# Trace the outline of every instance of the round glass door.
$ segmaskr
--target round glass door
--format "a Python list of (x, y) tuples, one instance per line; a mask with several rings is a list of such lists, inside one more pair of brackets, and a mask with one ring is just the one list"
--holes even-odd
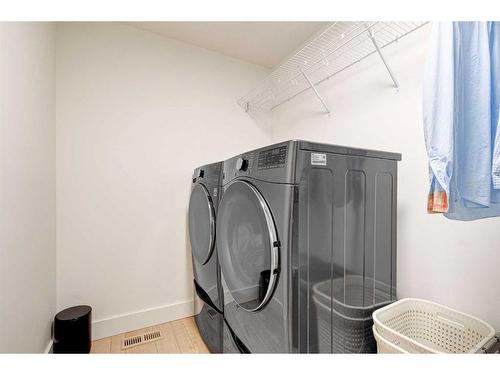
[(256, 311), (264, 307), (271, 297), (278, 276), (279, 262), (279, 244), (277, 234), (271, 212), (266, 202), (259, 191), (251, 184), (242, 180), (235, 180), (225, 191), (219, 206), (217, 226), (217, 244), (222, 272), (229, 291), (237, 304), (247, 311)]
[(198, 263), (205, 264), (209, 260), (213, 252), (215, 244), (215, 213), (212, 200), (207, 189), (201, 184), (197, 184), (192, 190), (189, 205), (189, 233), (193, 256)]

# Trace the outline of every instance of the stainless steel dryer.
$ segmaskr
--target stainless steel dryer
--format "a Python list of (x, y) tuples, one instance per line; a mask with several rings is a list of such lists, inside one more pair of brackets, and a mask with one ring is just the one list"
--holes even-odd
[(300, 141), (288, 141), (239, 155), (224, 162), (222, 190), (217, 223), (217, 242), (224, 291), (225, 339), (232, 339), (232, 345), (225, 342), (223, 349), (231, 351), (272, 353), (303, 352), (375, 352), (375, 344), (371, 331), (372, 311), (396, 299), (396, 197), (397, 161), (401, 159), (400, 154), (351, 148)]
[(221, 181), (222, 161), (195, 169), (192, 179), (192, 187), (189, 205), (189, 234), (192, 252), (192, 259), (194, 279), (194, 286), (197, 294), (204, 303), (200, 313), (194, 317), (202, 337), (210, 351), (216, 353), (222, 352), (222, 335), (223, 307), (219, 264), (217, 254), (217, 248), (215, 238), (217, 207)]

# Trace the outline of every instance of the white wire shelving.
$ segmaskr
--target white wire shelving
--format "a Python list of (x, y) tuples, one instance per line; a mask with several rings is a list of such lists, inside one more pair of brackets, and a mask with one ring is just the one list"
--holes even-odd
[(397, 41), (412, 32), (424, 26), (427, 22), (335, 22), (327, 27), (304, 46), (274, 69), (261, 83), (245, 96), (238, 100), (238, 104), (247, 112), (257, 110), (272, 110), (287, 101), (310, 89), (315, 93), (326, 112), (330, 114), (330, 109), (317, 90), (317, 85), (350, 67), (373, 54), (378, 54), (388, 73), (395, 87), (399, 87), (398, 81), (383, 53), (383, 48)]

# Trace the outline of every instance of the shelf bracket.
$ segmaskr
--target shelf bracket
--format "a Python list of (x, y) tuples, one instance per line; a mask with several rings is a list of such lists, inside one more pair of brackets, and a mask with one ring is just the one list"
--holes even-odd
[(395, 88), (399, 88), (399, 83), (387, 62), (381, 49), (378, 44), (370, 27), (368, 27), (367, 29), (370, 38), (375, 47), (377, 52), (385, 66), (394, 84)]
[(331, 113), (329, 108), (317, 90), (315, 86), (309, 78), (302, 68), (300, 68), (300, 71), (304, 78), (308, 83), (311, 88), (314, 92), (318, 99), (320, 101), (326, 112), (327, 113), (330, 115)]

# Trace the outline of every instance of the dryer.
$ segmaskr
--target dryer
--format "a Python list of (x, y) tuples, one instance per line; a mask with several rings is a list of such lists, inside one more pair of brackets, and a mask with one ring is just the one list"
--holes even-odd
[(223, 307), (219, 264), (217, 255), (216, 236), (216, 219), (221, 180), (222, 162), (218, 162), (200, 167), (195, 169), (192, 178), (192, 184), (188, 216), (189, 236), (191, 245), (194, 280), (194, 287), (197, 294), (203, 303), (200, 314), (195, 315), (195, 320), (201, 335), (211, 353), (222, 353), (222, 333)]
[(217, 242), (224, 296), (225, 338), (233, 340), (232, 345), (225, 343), (224, 347), (243, 352), (269, 353), (346, 352), (374, 352), (376, 347), (371, 331), (373, 310), (396, 300), (396, 197), (397, 161), (401, 159), (400, 154), (299, 141), (288, 141), (245, 153), (224, 162), (222, 188), (217, 224)]

